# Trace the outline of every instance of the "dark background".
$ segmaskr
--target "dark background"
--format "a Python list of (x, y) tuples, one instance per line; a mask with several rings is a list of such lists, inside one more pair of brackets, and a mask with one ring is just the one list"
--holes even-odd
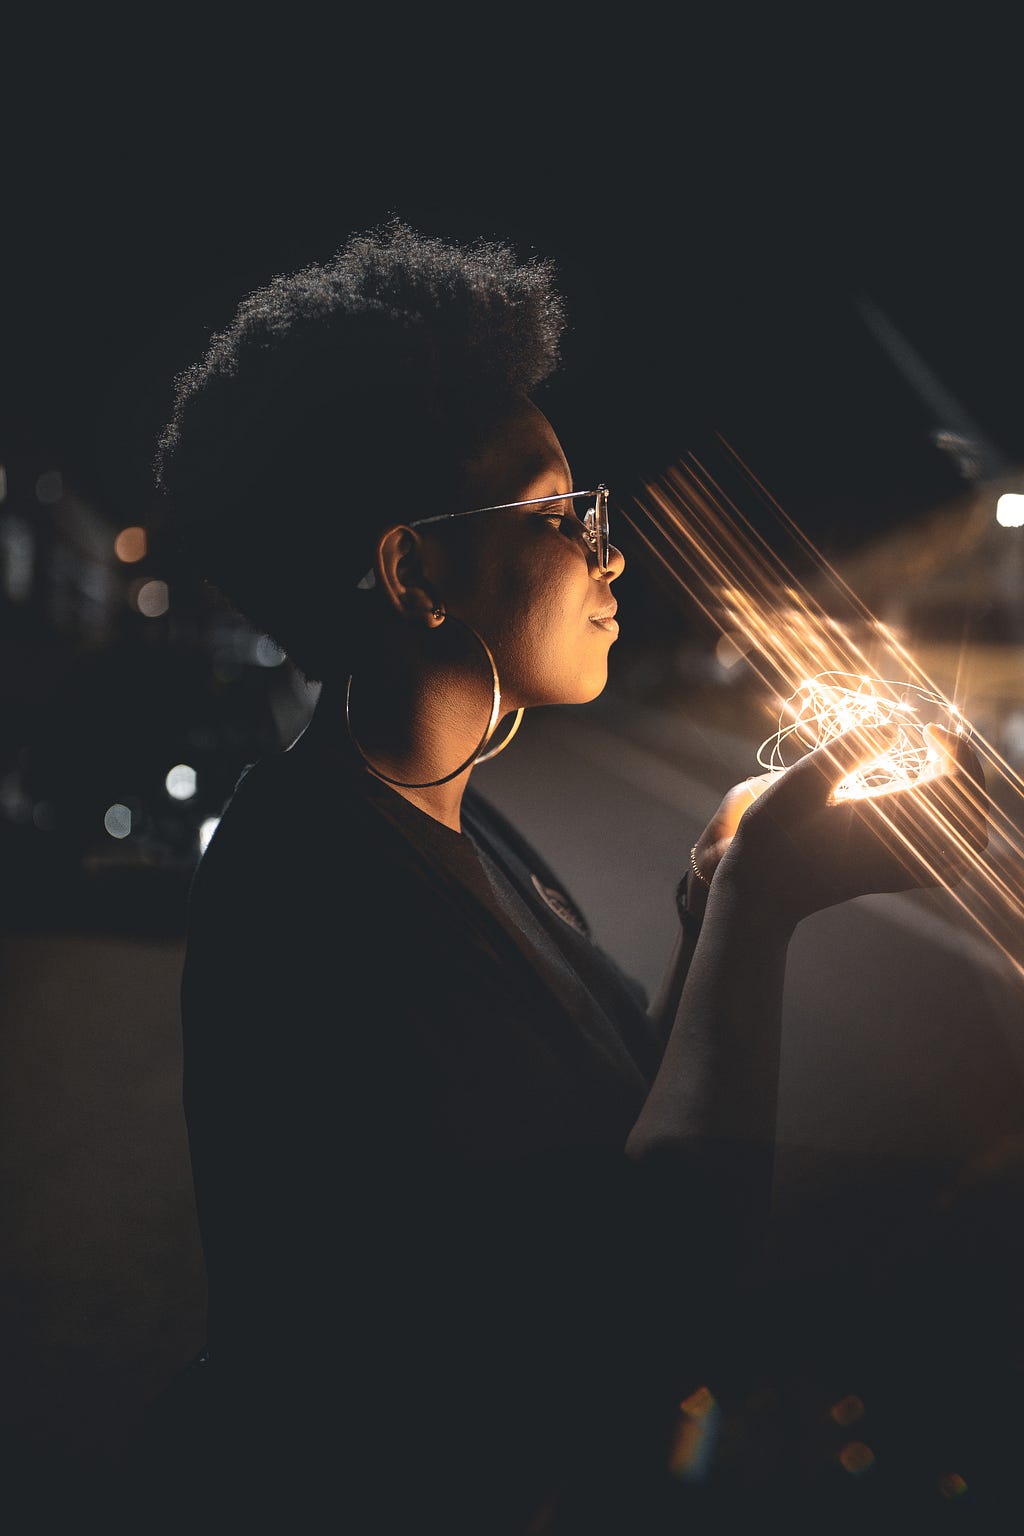
[[(347, 235), (396, 213), (435, 234), (505, 240), (555, 263), (569, 308), (563, 368), (543, 397), (581, 484), (604, 479), (623, 500), (645, 479), (724, 438), (810, 540), (836, 559), (980, 487), (1024, 483), (1024, 377), (1015, 194), (1018, 129), (997, 35), (820, 35), (781, 17), (770, 25), (724, 10), (715, 25), (568, 33), (521, 18), (460, 56), (452, 36), (402, 21), (401, 41), (304, 24), (160, 31), (143, 40), (66, 22), (36, 29), (11, 73), (0, 324), (0, 460), (7, 474), (2, 516), (36, 543), (34, 585), (1, 613), (6, 652), (0, 763), (16, 848), (7, 860), (10, 921), (54, 921), (55, 891), (72, 889), (56, 858), (112, 860), (111, 839), (92, 831), (107, 804), (130, 802), (149, 818), (150, 851), (179, 884), (198, 818), (215, 814), (244, 761), (290, 728), (301, 700), (268, 701), (283, 674), (257, 666), (205, 595), (175, 587), (169, 617), (142, 618), (133, 607), (133, 582), (168, 577), (155, 546), (138, 566), (120, 567), (110, 552), (117, 531), (154, 515), (151, 459), (178, 371), (197, 358), (244, 294), (279, 273), (330, 257)], [(653, 571), (621, 519), (615, 526), (630, 564), (621, 599), (620, 676), (631, 651), (664, 650), (694, 634), (694, 611)], [(198, 765), (205, 794), (168, 822), (161, 775), (181, 760)], [(874, 304), (931, 373), (922, 388), (880, 343), (864, 317)], [(389, 472), (416, 481), (397, 444)]]
[(957, 470), (929, 441), (936, 421), (869, 334), (855, 306), (865, 294), (882, 308), (1001, 451), (1020, 457), (1022, 424), (1017, 173), (1020, 142), (1005, 36), (977, 29), (817, 32), (795, 16), (767, 21), (725, 8), (716, 22), (687, 20), (678, 34), (638, 25), (593, 31), (510, 22), (459, 57), (455, 39), (404, 18), (395, 39), (276, 21), (272, 29), (212, 24), (201, 34), (166, 26), (143, 40), (57, 19), (11, 55), (6, 163), (0, 431), (12, 486), (53, 464), (116, 525), (135, 519), (150, 498), (148, 462), (176, 371), (195, 358), (244, 293), (273, 275), (331, 255), (348, 233), (396, 211), (418, 225), (458, 236), (507, 238), (558, 263), (571, 309), (562, 421), (587, 471), (624, 477), (674, 461), (709, 424), (727, 436), (811, 534), (848, 539), (907, 515), (950, 491)]
[[(725, 8), (708, 17), (586, 16), (573, 25), (519, 11), (474, 18), (385, 16), (376, 30), (339, 13), (253, 15), (236, 24), (169, 13), (119, 24), (40, 11), (6, 52), (0, 291), (0, 526), (28, 528), (35, 554), (31, 586), (0, 601), (0, 831), (3, 962), (2, 1053), (2, 1422), (12, 1469), (118, 1454), (141, 1406), (203, 1343), (204, 1293), (181, 1112), (177, 996), (186, 891), (200, 821), (217, 814), (241, 766), (299, 722), (303, 703), (284, 666), (258, 665), (248, 639), (199, 593), (173, 589), (170, 615), (145, 619), (131, 604), (135, 580), (166, 575), (155, 555), (126, 570), (110, 554), (116, 533), (153, 512), (150, 461), (177, 371), (195, 359), (244, 294), (276, 274), (329, 257), (350, 233), (396, 213), (431, 233), (505, 239), (556, 263), (570, 309), (564, 369), (546, 399), (580, 484), (605, 478), (619, 496), (723, 434), (801, 528), (829, 555), (853, 555), (942, 506), (1016, 479), (1024, 460), (1017, 41), (983, 25), (917, 28), (830, 12), (819, 20)], [(620, 691), (645, 659), (696, 636), (695, 615), (648, 568), (619, 521), (630, 569), (621, 586)], [(947, 392), (925, 399), (871, 334), (860, 306), (867, 297), (888, 317)], [(171, 805), (162, 787), (168, 766), (185, 760), (199, 770), (197, 799)], [(111, 801), (131, 805), (133, 836), (117, 842), (101, 826)], [(943, 429), (968, 441), (967, 458), (937, 444)], [(906, 571), (883, 565), (880, 586), (899, 589)], [(393, 472), (415, 480), (396, 442)], [(695, 757), (711, 739), (682, 730)]]
[(564, 399), (559, 417), (586, 466), (607, 463), (619, 478), (676, 460), (709, 423), (725, 433), (810, 533), (853, 538), (926, 506), (953, 487), (955, 469), (929, 439), (936, 418), (873, 338), (856, 305), (865, 294), (881, 307), (956, 399), (1006, 454), (1020, 456), (1021, 431), (1019, 248), (1008, 191), (1002, 204), (958, 192), (957, 166), (910, 157), (905, 145), (864, 145), (864, 164), (824, 156), (820, 170), (776, 183), (755, 146), (738, 166), (705, 159), (678, 185), (665, 172), (666, 145), (634, 171), (595, 173), (557, 191), (530, 185), (529, 167), (479, 167), (467, 190), (402, 165), (400, 174), (333, 176), (327, 152), (261, 142), (257, 123), (237, 164), (222, 165), (223, 142), (197, 133), (137, 166), (112, 164), (92, 135), (62, 143), (59, 163), (41, 162), (29, 198), (8, 205), (3, 366), (3, 436), (11, 481), (55, 464), (118, 525), (139, 516), (150, 498), (149, 457), (169, 404), (172, 375), (200, 354), (211, 331), (228, 321), (238, 298), (276, 273), (329, 257), (348, 234), (394, 212), (437, 233), (505, 239), (555, 261), (570, 303)]

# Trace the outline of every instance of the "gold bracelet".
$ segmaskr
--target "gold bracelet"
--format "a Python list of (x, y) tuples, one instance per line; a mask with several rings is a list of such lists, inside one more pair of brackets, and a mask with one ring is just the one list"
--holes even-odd
[(696, 844), (694, 844), (690, 851), (690, 863), (693, 872), (704, 885), (710, 887), (711, 882), (702, 872), (697, 863), (695, 855), (696, 851)]

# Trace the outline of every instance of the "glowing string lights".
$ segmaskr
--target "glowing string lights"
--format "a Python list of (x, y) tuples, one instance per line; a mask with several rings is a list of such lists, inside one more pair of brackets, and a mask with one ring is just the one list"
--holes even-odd
[(922, 784), (940, 773), (942, 760), (922, 728), (937, 711), (946, 718), (940, 723), (960, 736), (972, 734), (957, 710), (938, 693), (910, 682), (899, 683), (843, 671), (824, 671), (805, 681), (784, 702), (777, 731), (760, 745), (756, 759), (769, 772), (788, 767), (785, 745), (794, 738), (800, 743), (801, 755), (854, 728), (893, 724), (897, 729), (896, 741), (884, 753), (865, 762), (835, 786), (834, 800), (869, 798)]
[[(834, 798), (869, 798), (894, 850), (902, 850), (910, 867), (924, 868), (1024, 980), (1024, 780), (924, 672), (897, 635), (877, 619), (721, 438), (727, 476), (739, 475), (741, 494), (767, 509), (795, 545), (786, 561), (722, 484), (723, 476), (692, 456), (645, 485), (635, 500), (636, 516), (625, 505), (618, 508), (662, 574), (719, 633), (719, 656), (741, 657), (776, 702), (777, 729), (758, 749), (758, 762), (771, 773), (790, 765), (786, 762), (856, 726), (895, 726), (894, 749), (872, 762), (865, 762), (833, 790)], [(986, 772), (987, 784), (965, 791), (972, 818), (989, 828), (988, 849), (979, 848), (970, 828), (945, 811), (943, 797), (916, 802), (925, 826), (909, 842), (897, 799), (885, 799), (891, 791), (924, 785), (947, 767), (939, 737), (931, 739), (929, 726), (940, 726), (970, 741)], [(948, 855), (953, 854), (962, 874), (948, 876)], [(809, 558), (811, 569), (805, 583), (798, 569)]]

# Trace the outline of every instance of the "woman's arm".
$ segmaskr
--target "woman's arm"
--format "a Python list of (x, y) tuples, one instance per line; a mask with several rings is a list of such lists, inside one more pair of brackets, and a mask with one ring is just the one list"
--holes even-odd
[(887, 744), (891, 731), (849, 732), (773, 778), (742, 815), (711, 882), (702, 929), (694, 948), (659, 1072), (626, 1145), (632, 1159), (676, 1153), (712, 1169), (729, 1204), (739, 1199), (750, 1215), (767, 1212), (775, 1126), (786, 953), (797, 923), (812, 912), (859, 895), (956, 882), (972, 849), (984, 848), (987, 835), (982, 772), (970, 747), (950, 737), (939, 743), (945, 756), (937, 777), (924, 786), (876, 799), (834, 802), (832, 790), (841, 777)]
[(743, 813), (774, 778), (772, 773), (745, 780), (729, 790), (688, 857), (687, 868), (677, 888), (676, 900), (680, 921), (680, 930), (660, 986), (648, 1009), (660, 1039), (666, 1043), (672, 1028), (704, 918), (712, 877), (734, 836)]

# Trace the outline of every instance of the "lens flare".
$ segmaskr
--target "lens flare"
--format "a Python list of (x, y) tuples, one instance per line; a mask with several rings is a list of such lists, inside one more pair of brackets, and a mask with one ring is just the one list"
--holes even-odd
[[(630, 505), (616, 507), (674, 595), (683, 594), (744, 662), (776, 703), (777, 728), (758, 751), (758, 762), (770, 770), (786, 766), (784, 754), (813, 748), (851, 726), (897, 725), (895, 750), (884, 758), (863, 765), (834, 791), (835, 798), (871, 798), (893, 846), (916, 871), (923, 865), (961, 913), (973, 922), (1021, 980), (1024, 976), (1024, 782), (994, 746), (926, 674), (900, 639), (877, 619), (722, 438), (718, 439), (725, 465), (714, 472), (693, 454), (643, 486)], [(894, 789), (921, 786), (944, 766), (928, 740), (932, 724), (968, 738), (985, 771), (986, 786), (967, 787), (972, 812), (989, 827), (988, 849), (982, 850), (937, 804), (927, 811), (933, 855), (910, 843), (885, 798)], [(790, 541), (791, 551), (785, 561), (738, 503), (741, 497), (768, 511)], [(958, 858), (962, 873), (951, 879), (945, 858), (952, 853)]]

